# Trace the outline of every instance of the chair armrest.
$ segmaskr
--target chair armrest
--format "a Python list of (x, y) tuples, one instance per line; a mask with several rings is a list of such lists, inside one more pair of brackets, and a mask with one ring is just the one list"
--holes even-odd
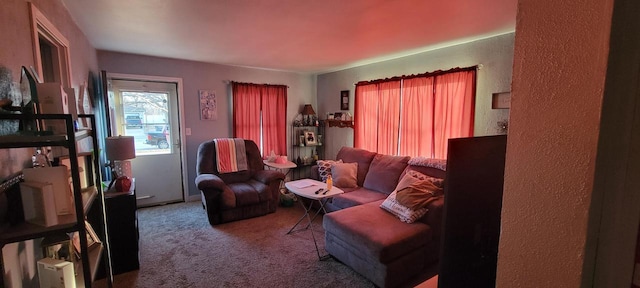
[(282, 172), (274, 170), (259, 170), (254, 174), (253, 178), (260, 182), (265, 184), (268, 185), (272, 182), (275, 181), (283, 181), (285, 176)]
[(201, 174), (196, 177), (195, 182), (196, 185), (199, 190), (213, 189), (222, 190), (227, 186), (222, 179), (217, 176), (213, 174)]

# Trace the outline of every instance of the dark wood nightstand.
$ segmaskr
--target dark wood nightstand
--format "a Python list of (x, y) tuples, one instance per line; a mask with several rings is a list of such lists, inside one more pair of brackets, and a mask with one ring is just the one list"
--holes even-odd
[[(130, 271), (139, 269), (139, 240), (135, 186), (135, 179), (133, 179), (130, 191), (126, 192), (117, 192), (113, 189), (105, 192), (105, 201), (106, 219), (109, 236), (109, 241), (113, 274), (115, 275)], [(96, 231), (101, 239), (104, 239), (104, 231)], [(98, 275), (98, 279), (104, 277), (104, 275)]]

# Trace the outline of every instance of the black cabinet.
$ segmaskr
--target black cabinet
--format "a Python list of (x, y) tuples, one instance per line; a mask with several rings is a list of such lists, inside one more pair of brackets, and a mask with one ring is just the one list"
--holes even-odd
[[(135, 180), (130, 191), (121, 193), (108, 191), (105, 194), (105, 208), (107, 212), (106, 224), (107, 228), (111, 255), (111, 263), (113, 274), (115, 275), (130, 271), (139, 269), (139, 241), (137, 215), (137, 209), (135, 191)], [(96, 231), (101, 239), (105, 239), (104, 231)], [(98, 275), (99, 279), (105, 275)]]
[(439, 270), (438, 287), (495, 287), (496, 272), (501, 220), (501, 210), (504, 178), (507, 135), (449, 139), (446, 178), (446, 184), (444, 188), (445, 200), (443, 214), (443, 221)]

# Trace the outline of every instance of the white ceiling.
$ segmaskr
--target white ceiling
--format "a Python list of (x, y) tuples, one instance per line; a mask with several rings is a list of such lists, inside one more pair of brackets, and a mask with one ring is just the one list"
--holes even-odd
[(96, 49), (232, 65), (308, 73), (321, 73), (408, 55), (514, 31), (517, 0), (88, 0), (62, 0), (72, 17)]

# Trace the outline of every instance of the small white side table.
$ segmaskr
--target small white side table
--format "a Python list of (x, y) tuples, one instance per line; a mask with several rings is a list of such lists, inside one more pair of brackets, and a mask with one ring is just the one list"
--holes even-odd
[(288, 161), (284, 163), (268, 162), (268, 160), (263, 160), (264, 165), (274, 169), (279, 170), (280, 170), (282, 173), (284, 169), (288, 169), (288, 170), (285, 174), (285, 178), (289, 173), (291, 168), (292, 169), (297, 167), (297, 166), (294, 162), (290, 161)]
[[(317, 244), (312, 225), (313, 220), (319, 215), (320, 211), (326, 212), (324, 205), (328, 199), (336, 195), (344, 193), (344, 191), (337, 187), (333, 187), (328, 191), (326, 191), (326, 183), (311, 179), (302, 179), (300, 180), (286, 182), (285, 187), (290, 191), (296, 195), (311, 200), (307, 206), (301, 201), (297, 201), (301, 204), (305, 211), (302, 216), (287, 233), (288, 234), (302, 230), (310, 229), (317, 253), (319, 259), (322, 260), (326, 258), (326, 255), (321, 257)], [(307, 218), (309, 224), (304, 229), (294, 230), (304, 218)], [(310, 215), (311, 208), (314, 202), (318, 202), (320, 206), (312, 218)], [(320, 188), (324, 190), (319, 192), (318, 192)]]
[[(282, 194), (283, 188), (283, 184), (286, 180), (288, 174), (290, 173), (291, 169), (296, 168), (297, 166), (294, 162), (290, 161), (283, 163), (270, 162), (267, 160), (263, 160), (264, 165), (271, 169), (273, 169), (277, 170), (281, 172), (285, 175), (285, 180), (280, 183), (280, 191)], [(286, 172), (283, 170), (287, 170)]]

